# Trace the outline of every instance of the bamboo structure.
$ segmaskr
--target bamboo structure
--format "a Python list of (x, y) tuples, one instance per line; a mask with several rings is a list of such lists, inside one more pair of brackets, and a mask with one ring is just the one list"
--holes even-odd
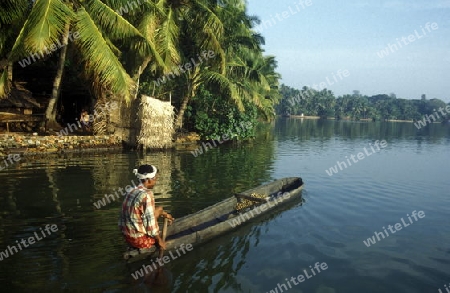
[(170, 102), (164, 102), (148, 96), (142, 95), (139, 112), (139, 116), (141, 123), (140, 131), (137, 140), (138, 144), (144, 148), (142, 149), (164, 149), (172, 147), (173, 143), (172, 139), (174, 131), (174, 109)]

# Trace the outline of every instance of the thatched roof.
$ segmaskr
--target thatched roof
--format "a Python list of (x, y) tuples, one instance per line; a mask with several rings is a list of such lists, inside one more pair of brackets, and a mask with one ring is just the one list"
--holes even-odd
[(0, 99), (0, 108), (41, 108), (40, 104), (36, 100), (32, 98), (32, 93), (21, 86), (16, 84), (16, 86), (12, 88), (7, 98)]
[(163, 149), (172, 147), (172, 140), (174, 128), (174, 109), (170, 102), (164, 102), (148, 96), (142, 95), (140, 107), (141, 129), (138, 138), (138, 143), (142, 145), (144, 149)]

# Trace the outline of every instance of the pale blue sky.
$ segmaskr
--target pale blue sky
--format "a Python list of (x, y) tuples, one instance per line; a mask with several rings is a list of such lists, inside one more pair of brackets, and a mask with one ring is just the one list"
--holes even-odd
[[(282, 82), (296, 88), (325, 82), (327, 86), (336, 96), (351, 93), (355, 89), (366, 95), (395, 93), (398, 98), (420, 99), (421, 94), (426, 94), (428, 99), (437, 98), (450, 102), (450, 0), (409, 0), (340, 0), (336, 1), (324, 0), (296, 0), (248, 0), (248, 14), (257, 16), (266, 23), (257, 28), (266, 39), (265, 54), (275, 55), (278, 62), (278, 70), (282, 75)], [(377, 53), (386, 48), (390, 43), (389, 55), (380, 58)], [(349, 75), (345, 77), (337, 75), (338, 70), (348, 70)], [(410, 41), (402, 38), (414, 35)]]

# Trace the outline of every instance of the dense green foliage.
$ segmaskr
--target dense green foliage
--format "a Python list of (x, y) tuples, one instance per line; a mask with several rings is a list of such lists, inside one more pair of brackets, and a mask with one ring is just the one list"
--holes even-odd
[[(77, 79), (78, 84), (91, 94), (91, 99), (105, 102), (112, 97), (118, 97), (128, 102), (136, 95), (136, 91), (165, 100), (170, 96), (177, 110), (176, 128), (182, 128), (187, 108), (196, 117), (187, 124), (206, 137), (228, 130), (233, 130), (239, 122), (254, 121), (257, 117), (268, 121), (274, 117), (274, 105), (279, 101), (278, 80), (281, 76), (275, 71), (277, 64), (273, 56), (265, 56), (261, 47), (265, 40), (253, 29), (259, 22), (258, 18), (247, 15), (245, 0), (226, 0), (218, 1), (206, 0), (184, 1), (158, 0), (140, 1), (118, 0), (54, 0), (18, 1), (6, 0), (0, 7), (0, 98), (7, 96), (14, 82), (21, 81), (15, 73), (16, 69), (29, 76), (28, 80), (32, 80), (37, 71), (31, 70), (40, 63), (41, 71), (55, 71), (55, 61), (47, 62), (53, 56), (62, 56), (57, 62), (66, 66), (59, 66), (60, 79), (49, 80), (49, 88), (53, 88), (52, 100), (57, 99), (61, 78), (68, 79), (62, 72), (71, 64), (81, 67)], [(67, 57), (60, 48), (48, 54), (48, 48), (76, 32), (78, 37), (69, 40)], [(40, 52), (46, 52), (21, 69), (17, 64), (22, 60)], [(229, 115), (224, 116), (214, 107), (205, 107), (211, 102), (218, 108), (227, 110)], [(50, 107), (56, 107), (54, 101)]]
[[(357, 91), (350, 95), (349, 94), (336, 98), (331, 91), (325, 89), (320, 91), (305, 87), (301, 91), (282, 84), (280, 89), (282, 96), (280, 103), (276, 107), (276, 112), (281, 115), (284, 114), (296, 115), (317, 116), (324, 118), (349, 119), (358, 120), (362, 119), (381, 120), (395, 119), (400, 120), (419, 120), (425, 115), (430, 115), (447, 106), (442, 100), (438, 99), (427, 100), (424, 94), (420, 100), (398, 99), (394, 94), (388, 95), (384, 94), (376, 95), (369, 97), (361, 94)], [(437, 115), (441, 120), (448, 119), (450, 115), (444, 111), (445, 116), (441, 114)]]
[(245, 111), (239, 111), (234, 104), (227, 100), (219, 99), (205, 89), (200, 89), (198, 95), (194, 98), (191, 106), (189, 106), (186, 113), (187, 117), (187, 122), (191, 124), (191, 128), (200, 133), (203, 139), (211, 139), (222, 138), (225, 134), (231, 139), (240, 139), (252, 137), (254, 133), (254, 127), (257, 122), (257, 117), (258, 113), (255, 105), (247, 101), (243, 101)]
[[(398, 99), (393, 95), (364, 96), (358, 92), (338, 97), (326, 89), (318, 91), (305, 87), (299, 90), (284, 86), (279, 87), (280, 75), (276, 72), (277, 62), (273, 56), (265, 56), (262, 47), (265, 39), (253, 29), (260, 23), (257, 18), (247, 14), (245, 0), (206, 0), (184, 1), (158, 0), (140, 1), (118, 0), (22, 0), (18, 1), (6, 0), (0, 4), (0, 98), (6, 97), (17, 82), (26, 81), (32, 91), (35, 84), (45, 83), (36, 79), (46, 73), (48, 86), (40, 91), (53, 92), (47, 113), (58, 111), (56, 101), (61, 87), (83, 87), (91, 100), (106, 102), (110, 97), (118, 97), (129, 102), (138, 93), (147, 94), (166, 101), (170, 98), (177, 110), (176, 129), (183, 128), (199, 132), (203, 138), (208, 139), (232, 132), (236, 138), (251, 137), (253, 130), (238, 131), (239, 125), (255, 125), (257, 120), (271, 120), (275, 114), (299, 114), (319, 116), (324, 118), (385, 120), (390, 119), (416, 120), (447, 105), (439, 99), (426, 99), (416, 100)], [(69, 36), (67, 56), (61, 46), (55, 50), (49, 48), (62, 41)], [(19, 66), (27, 57), (30, 65)], [(59, 73), (52, 79), (57, 67)]]

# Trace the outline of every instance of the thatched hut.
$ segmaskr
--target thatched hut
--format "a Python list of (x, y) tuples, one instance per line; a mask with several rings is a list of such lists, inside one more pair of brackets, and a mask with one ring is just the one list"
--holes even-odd
[(165, 149), (173, 146), (174, 120), (174, 108), (171, 104), (171, 102), (165, 102), (148, 96), (142, 95), (139, 110), (139, 116), (141, 125), (137, 141), (140, 146), (144, 149)]

